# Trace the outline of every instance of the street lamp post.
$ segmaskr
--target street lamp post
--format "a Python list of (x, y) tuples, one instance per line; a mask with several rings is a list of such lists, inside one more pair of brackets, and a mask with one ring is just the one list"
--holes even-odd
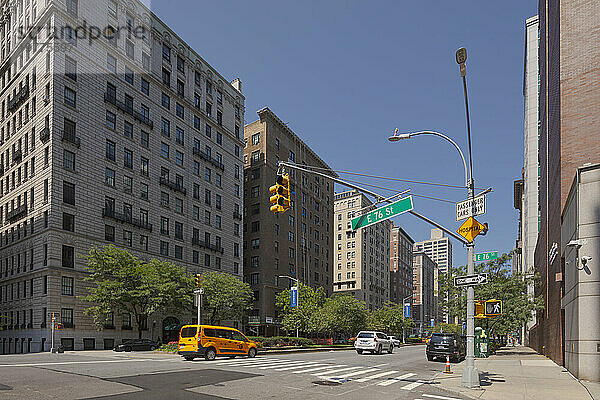
[[(295, 281), (297, 289), (298, 294), (297, 295), (297, 305), (296, 307), (298, 308), (300, 304), (300, 291), (299, 280), (290, 276), (287, 276), (279, 275), (278, 278), (287, 278), (293, 281)], [(299, 329), (298, 325), (299, 323), (297, 320), (296, 337), (299, 337)]]
[[(412, 301), (413, 295), (413, 294), (410, 295), (404, 298), (402, 302), (403, 306), (404, 307), (406, 300), (410, 298)], [(403, 336), (403, 344), (405, 344), (405, 324), (403, 324), (403, 330), (402, 328)], [(412, 302), (411, 300), (410, 306), (412, 309)]]

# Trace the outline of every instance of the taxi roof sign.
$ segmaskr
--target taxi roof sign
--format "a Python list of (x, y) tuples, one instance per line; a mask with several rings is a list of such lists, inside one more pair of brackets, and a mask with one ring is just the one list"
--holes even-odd
[(459, 234), (468, 241), (472, 242), (477, 235), (485, 229), (485, 226), (472, 217), (470, 217), (458, 228), (457, 233)]

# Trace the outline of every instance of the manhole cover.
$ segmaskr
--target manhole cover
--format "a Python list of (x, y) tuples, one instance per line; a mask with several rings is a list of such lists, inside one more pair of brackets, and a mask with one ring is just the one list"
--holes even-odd
[(336, 386), (341, 385), (341, 382), (334, 381), (328, 380), (322, 380), (318, 381), (313, 381), (313, 384), (321, 385), (326, 386)]

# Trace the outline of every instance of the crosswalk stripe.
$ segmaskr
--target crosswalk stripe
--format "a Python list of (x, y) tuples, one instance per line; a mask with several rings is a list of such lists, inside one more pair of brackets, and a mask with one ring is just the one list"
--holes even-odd
[(335, 370), (331, 371), (327, 371), (313, 374), (311, 375), (315, 376), (321, 376), (335, 374), (345, 371), (358, 369), (363, 368), (362, 366), (359, 366), (355, 367), (349, 367)]
[(403, 380), (416, 375), (415, 373), (409, 373), (402, 375), (395, 378), (389, 378), (389, 379), (382, 382), (378, 383), (379, 386), (387, 386), (398, 382), (399, 381)]
[(313, 367), (325, 365), (326, 364), (310, 363), (305, 363), (307, 364), (288, 367), (276, 369), (274, 370), (279, 371), (284, 371), (296, 369), (301, 368), (309, 367)]
[(358, 382), (365, 382), (374, 379), (382, 377), (399, 372), (400, 371), (393, 370), (391, 371), (387, 371), (377, 374), (369, 376), (355, 380)]
[(311, 372), (319, 370), (334, 368), (339, 367), (344, 367), (347, 365), (329, 365), (327, 366), (315, 368), (310, 368), (306, 370), (296, 371), (291, 372), (295, 374), (306, 373)]
[(343, 377), (346, 378), (350, 377), (364, 374), (380, 370), (377, 368), (368, 368), (368, 369), (352, 372), (348, 374), (343, 374)]
[(460, 400), (459, 398), (455, 398), (442, 396), (425, 394), (422, 394), (423, 397), (427, 397), (435, 399), (446, 400)]
[(229, 360), (228, 362), (222, 361), (224, 362), (219, 362), (218, 365), (230, 365), (241, 366), (262, 365), (268, 365), (288, 362), (288, 360), (267, 360), (253, 361), (243, 360), (237, 361)]
[(280, 363), (267, 366), (259, 367), (257, 368), (260, 369), (268, 369), (277, 368), (285, 366), (302, 365), (306, 363), (305, 361), (293, 361), (295, 362)]
[(419, 381), (414, 382), (402, 387), (401, 389), (406, 390), (411, 390), (427, 382), (428, 381), (421, 380), (417, 380)]

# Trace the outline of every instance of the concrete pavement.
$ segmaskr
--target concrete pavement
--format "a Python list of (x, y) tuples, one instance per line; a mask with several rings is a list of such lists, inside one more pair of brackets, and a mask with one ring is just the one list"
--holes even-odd
[(486, 359), (475, 359), (475, 365), (480, 372), (481, 384), (481, 389), (466, 389), (461, 386), (461, 377), (464, 361), (452, 368), (453, 374), (449, 375), (441, 373), (436, 375), (434, 382), (439, 383), (440, 387), (450, 392), (476, 399), (493, 400), (516, 399), (529, 400), (561, 400), (565, 399), (574, 400), (588, 400), (592, 399), (585, 387), (564, 368), (557, 365), (549, 359), (524, 346), (502, 348), (496, 354)]

